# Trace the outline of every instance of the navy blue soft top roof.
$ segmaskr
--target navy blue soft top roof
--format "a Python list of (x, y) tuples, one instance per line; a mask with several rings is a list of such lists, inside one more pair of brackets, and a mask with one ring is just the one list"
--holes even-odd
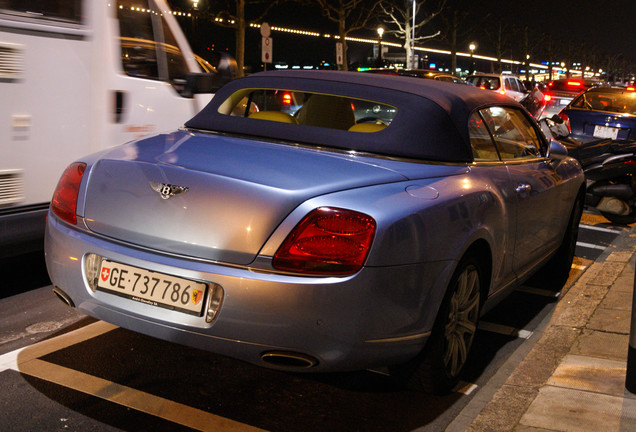
[[(232, 81), (220, 89), (209, 104), (184, 126), (191, 128), (279, 139), (301, 143), (394, 156), (446, 162), (469, 162), (473, 159), (468, 136), (468, 119), (475, 109), (492, 105), (522, 107), (508, 97), (470, 86), (409, 77), (337, 71), (273, 71), (259, 73)], [(244, 117), (226, 115), (219, 112), (219, 107), (229, 96), (242, 89), (259, 89), (264, 88), (290, 90), (331, 94), (374, 101), (391, 105), (397, 108), (397, 114), (390, 126), (377, 133), (357, 133), (311, 126), (252, 120)]]

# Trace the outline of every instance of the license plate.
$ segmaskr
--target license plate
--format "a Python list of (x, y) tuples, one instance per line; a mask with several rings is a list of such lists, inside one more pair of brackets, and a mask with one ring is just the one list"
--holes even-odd
[(132, 266), (106, 260), (102, 260), (100, 275), (97, 286), (98, 290), (110, 293), (150, 305), (169, 309), (193, 315), (201, 316), (207, 285), (202, 283), (165, 274), (151, 271)]
[(618, 128), (609, 127), (605, 126), (595, 126), (593, 136), (599, 138), (606, 138), (617, 139), (617, 137), (619, 130)]

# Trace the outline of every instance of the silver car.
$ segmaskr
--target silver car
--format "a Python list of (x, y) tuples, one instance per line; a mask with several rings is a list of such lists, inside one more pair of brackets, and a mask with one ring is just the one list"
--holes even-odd
[[(573, 256), (585, 182), (579, 165), (559, 143), (548, 141), (526, 111), (510, 98), (468, 86), (403, 77), (328, 71), (263, 72), (227, 83), (201, 112), (175, 132), (136, 141), (80, 159), (67, 167), (53, 195), (46, 233), (46, 261), (57, 296), (86, 314), (139, 332), (285, 371), (329, 372), (383, 367), (408, 384), (431, 391), (447, 392), (459, 381), (481, 315), (505, 294), (540, 269), (550, 275), (550, 288), (558, 290), (567, 279)], [(291, 93), (299, 107), (292, 116), (280, 102), (280, 93)]]

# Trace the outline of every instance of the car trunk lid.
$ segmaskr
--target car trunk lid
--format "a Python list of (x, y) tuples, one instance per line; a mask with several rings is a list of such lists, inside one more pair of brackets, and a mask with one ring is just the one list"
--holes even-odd
[(139, 246), (170, 253), (240, 265), (251, 263), (272, 232), (292, 210), (307, 199), (336, 191), (390, 182), (402, 181), (407, 178), (393, 169), (337, 153), (217, 135), (213, 137), (183, 132), (160, 136), (119, 147), (105, 154), (91, 169), (85, 196), (84, 214), (86, 226), (93, 232)]

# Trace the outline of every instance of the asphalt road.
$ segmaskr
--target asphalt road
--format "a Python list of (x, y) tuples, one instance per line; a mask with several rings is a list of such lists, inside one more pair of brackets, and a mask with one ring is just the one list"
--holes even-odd
[[(191, 430), (242, 431), (263, 429), (273, 431), (440, 431), (457, 417), (470, 400), (497, 383), (534, 341), (533, 337), (548, 320), (558, 299), (553, 293), (542, 290), (540, 284), (530, 281), (482, 318), (475, 342), (473, 359), (461, 386), (448, 396), (435, 396), (409, 391), (398, 386), (384, 375), (368, 371), (344, 374), (288, 374), (264, 369), (206, 352), (151, 338), (91, 319), (62, 304), (51, 292), (42, 257), (37, 254), (0, 263), (2, 294), (0, 301), (0, 398), (0, 431), (168, 431)], [(586, 213), (582, 222), (571, 281), (584, 272), (626, 228), (607, 224), (600, 216)]]

